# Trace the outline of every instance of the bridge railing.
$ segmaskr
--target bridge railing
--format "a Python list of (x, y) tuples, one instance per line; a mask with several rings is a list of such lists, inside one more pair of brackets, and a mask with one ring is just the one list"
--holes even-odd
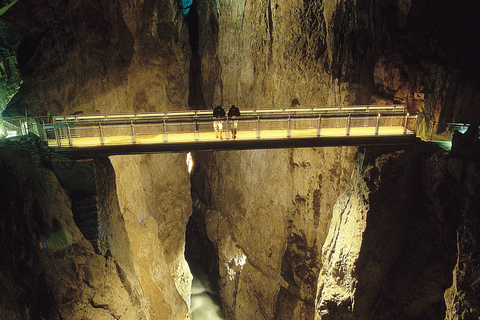
[(43, 130), (42, 121), (41, 117), (0, 117), (0, 137), (5, 137), (7, 138), (11, 137), (29, 135), (27, 134), (32, 133), (44, 139), (45, 137), (45, 133)]
[[(360, 105), (358, 106), (333, 106), (295, 107), (283, 108), (243, 109), (241, 112), (243, 117), (271, 117), (275, 115), (307, 115), (330, 114), (341, 113), (339, 114), (353, 113), (374, 114), (401, 113), (405, 113), (405, 105)], [(52, 117), (54, 122), (100, 122), (123, 121), (133, 121), (137, 122), (148, 121), (157, 121), (161, 119), (207, 119), (212, 117), (212, 110), (187, 110), (185, 111), (176, 111), (137, 113), (110, 114), (74, 115), (56, 116)]]
[[(216, 141), (213, 124), (215, 120), (211, 115), (211, 110), (171, 112), (166, 113), (142, 115), (138, 114), (98, 115), (54, 117), (55, 122), (44, 126), (49, 146), (54, 147), (87, 147), (109, 145), (145, 144)], [(391, 107), (383, 114), (370, 111), (371, 105), (356, 112), (341, 111), (337, 108), (329, 108), (329, 112), (319, 113), (312, 112), (313, 108), (301, 109), (273, 109), (243, 110), (242, 115), (236, 122), (238, 126), (238, 138), (247, 140), (264, 139), (273, 139), (346, 136), (407, 135), (415, 134), (417, 117)], [(230, 141), (231, 137), (230, 127), (234, 122), (225, 118), (221, 121), (223, 128), (223, 138)]]

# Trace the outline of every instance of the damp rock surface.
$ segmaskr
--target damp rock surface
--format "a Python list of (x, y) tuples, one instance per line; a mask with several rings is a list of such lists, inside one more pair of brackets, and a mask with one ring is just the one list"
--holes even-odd
[[(115, 244), (109, 243), (109, 249), (113, 252), (120, 249), (124, 253), (123, 257), (98, 254), (91, 243), (87, 241), (75, 223), (71, 209), (71, 201), (68, 194), (55, 175), (47, 151), (36, 138), (30, 137), (15, 141), (2, 142), (2, 149), (0, 153), (2, 182), (1, 187), (1, 249), (3, 257), (0, 264), (0, 277), (2, 285), (2, 292), (0, 296), (0, 318), (5, 319), (114, 319), (120, 317), (136, 319), (149, 319), (142, 292), (132, 271), (124, 257), (132, 253), (128, 245), (114, 248)], [(121, 233), (121, 227), (117, 227), (116, 234)]]
[(191, 211), (190, 183), (185, 161), (185, 157), (182, 153), (171, 155), (149, 155), (115, 156), (110, 158), (115, 171), (116, 185), (120, 210), (125, 220), (126, 234), (132, 250), (133, 265), (143, 290), (150, 303), (150, 310), (152, 319), (182, 319), (189, 318), (188, 307), (190, 299), (192, 277), (187, 263), (184, 257), (185, 237), (185, 230)]
[[(472, 185), (468, 176), (475, 177), (477, 164), (466, 162), (424, 145), (423, 150), (419, 147), (372, 157), (372, 152), (367, 149), (362, 162), (356, 169), (351, 184), (335, 205), (329, 234), (322, 250), (322, 257), (325, 262), (320, 273), (316, 304), (316, 319), (390, 319), (394, 318), (411, 319), (467, 319), (478, 316), (475, 299), (476, 291), (458, 284), (466, 281), (458, 264), (465, 264), (471, 281), (478, 278), (473, 271), (478, 265), (475, 258), (466, 263), (458, 253), (462, 250), (467, 250), (472, 258), (477, 256), (466, 243), (475, 243), (466, 240), (468, 232), (464, 224), (466, 220), (475, 225), (470, 206), (478, 196), (473, 196), (478, 190), (476, 182)], [(459, 305), (470, 305), (458, 314)], [(457, 174), (471, 169), (470, 175)]]
[(291, 317), (312, 318), (314, 314), (315, 284), (321, 264), (320, 251), (327, 233), (332, 209), (337, 197), (344, 189), (350, 178), (354, 162), (356, 148), (326, 148), (321, 149), (271, 150), (239, 151), (193, 155), (197, 166), (201, 171), (192, 178), (192, 186), (197, 192), (204, 211), (207, 234), (218, 250), (220, 280), (219, 284), (225, 315), (231, 319), (251, 318), (280, 319)]

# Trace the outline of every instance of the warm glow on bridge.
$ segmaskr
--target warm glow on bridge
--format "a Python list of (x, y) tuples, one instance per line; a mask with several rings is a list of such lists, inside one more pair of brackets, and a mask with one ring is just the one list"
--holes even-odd
[(280, 140), (346, 138), (361, 137), (414, 136), (417, 118), (405, 112), (404, 106), (369, 106), (323, 107), (308, 108), (303, 107), (280, 109), (255, 109), (242, 110), (241, 117), (234, 119), (239, 122), (235, 141), (229, 128), (232, 121), (227, 118), (222, 118), (223, 139), (219, 139), (214, 132), (214, 119), (210, 110), (186, 111), (179, 111), (160, 113), (93, 115), (65, 116), (54, 117), (54, 123), (44, 126), (49, 146), (56, 149), (63, 148), (73, 149), (80, 148), (99, 148), (113, 146), (165, 145), (172, 144), (185, 145), (185, 151), (190, 150), (188, 145), (205, 143), (230, 144), (232, 150), (241, 142), (276, 141), (281, 145)]

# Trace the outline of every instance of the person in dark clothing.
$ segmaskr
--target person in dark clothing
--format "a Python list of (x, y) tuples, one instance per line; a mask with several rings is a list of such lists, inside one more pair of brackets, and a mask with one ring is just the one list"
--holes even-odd
[(234, 105), (232, 105), (228, 112), (228, 117), (230, 120), (230, 127), (232, 135), (232, 138), (234, 139), (236, 138), (238, 123), (238, 117), (240, 116), (240, 112), (238, 108)]
[(218, 138), (220, 135), (220, 139), (223, 139), (222, 134), (223, 129), (222, 120), (225, 116), (225, 111), (221, 106), (217, 106), (213, 111), (213, 116), (215, 119), (213, 123), (214, 130), (216, 134), (216, 138)]

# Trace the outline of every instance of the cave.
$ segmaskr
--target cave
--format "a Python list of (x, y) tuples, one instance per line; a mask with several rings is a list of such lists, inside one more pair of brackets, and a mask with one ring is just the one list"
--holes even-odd
[(217, 249), (207, 235), (207, 229), (205, 219), (205, 211), (207, 207), (207, 201), (203, 197), (204, 193), (202, 181), (205, 179), (205, 171), (202, 167), (202, 163), (201, 159), (205, 156), (200, 153), (196, 153), (192, 155), (191, 178), (192, 212), (186, 227), (185, 246), (185, 258), (189, 266), (193, 276), (192, 291), (192, 310), (194, 307), (195, 294), (200, 301), (198, 304), (207, 306), (211, 303), (216, 304), (213, 312), (206, 306), (204, 311), (198, 310), (199, 315), (195, 315), (193, 319), (224, 319), (224, 315), (221, 309), (221, 300), (219, 296), (219, 282), (220, 284), (219, 263)]
[[(442, 0), (254, 1), (200, 0), (70, 0), (0, 0), (0, 253), (0, 319), (197, 319), (195, 294), (211, 297), (214, 316), (227, 319), (281, 320), (386, 319), (467, 320), (480, 318), (479, 185), (480, 62), (479, 20), (474, 2)], [(237, 106), (241, 110), (398, 104), (417, 117), (416, 140), (407, 144), (325, 146), (227, 150), (185, 150), (172, 152), (104, 155), (98, 153), (81, 160), (70, 154), (59, 154), (34, 135), (6, 137), (9, 120), (31, 117), (48, 124), (54, 116), (159, 113), (173, 111), (211, 110), (215, 106)], [(185, 159), (189, 151), (195, 165), (190, 173)]]

